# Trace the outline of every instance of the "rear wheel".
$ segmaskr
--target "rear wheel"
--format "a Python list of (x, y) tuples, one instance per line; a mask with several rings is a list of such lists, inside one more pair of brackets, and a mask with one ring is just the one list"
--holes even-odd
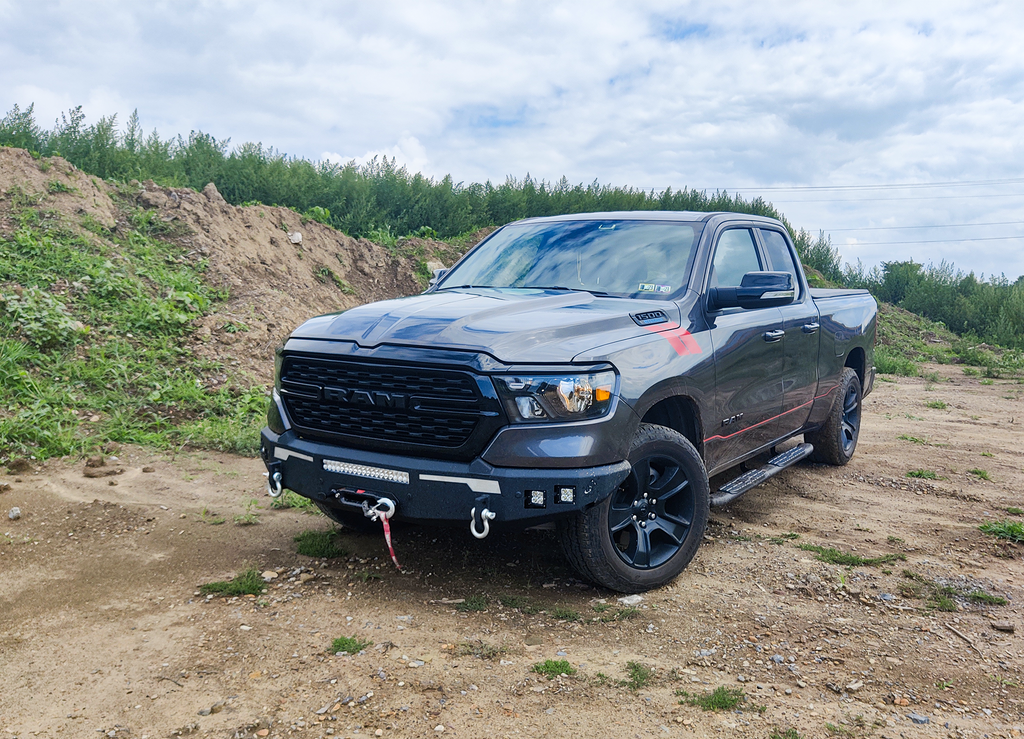
[(805, 440), (814, 446), (813, 461), (839, 466), (846, 465), (853, 456), (859, 436), (862, 412), (862, 390), (859, 378), (853, 369), (845, 368), (841, 377), (838, 394), (834, 400), (832, 408), (822, 427), (816, 432), (805, 434)]
[(691, 443), (676, 431), (657, 425), (641, 424), (632, 442), (629, 457), (631, 473), (612, 494), (602, 502), (559, 524), (559, 537), (568, 560), (580, 574), (596, 583), (621, 592), (642, 592), (665, 584), (678, 575), (693, 559), (705, 531), (709, 513), (709, 482), (703, 462)]

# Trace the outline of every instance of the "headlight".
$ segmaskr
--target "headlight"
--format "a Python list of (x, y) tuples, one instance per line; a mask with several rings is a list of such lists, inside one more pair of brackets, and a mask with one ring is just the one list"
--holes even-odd
[(494, 378), (500, 395), (512, 419), (518, 422), (570, 421), (604, 416), (611, 406), (615, 388), (615, 373), (610, 370), (595, 373), (544, 375), (502, 375)]

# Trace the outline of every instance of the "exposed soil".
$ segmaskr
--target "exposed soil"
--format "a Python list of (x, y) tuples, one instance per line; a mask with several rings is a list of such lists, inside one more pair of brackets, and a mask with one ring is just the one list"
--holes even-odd
[[(217, 454), (163, 455), (128, 449), (106, 463), (124, 474), (87, 480), (83, 460), (52, 461), (38, 469), (2, 477), (12, 488), (0, 494), (3, 513), (17, 505), (23, 516), (0, 530), (0, 736), (264, 736), (534, 736), (769, 736), (774, 728), (798, 730), (801, 736), (1017, 736), (1021, 725), (1022, 667), (1016, 635), (993, 629), (994, 620), (1021, 623), (1021, 549), (981, 534), (979, 523), (1010, 517), (1004, 509), (1021, 505), (1020, 385), (1001, 379), (988, 386), (953, 367), (935, 367), (942, 380), (908, 379), (879, 383), (868, 400), (858, 453), (847, 468), (799, 465), (712, 515), (713, 523), (695, 562), (670, 586), (648, 593), (635, 611), (571, 576), (549, 532), (497, 533), (480, 543), (466, 531), (399, 527), (394, 534), (403, 573), (391, 566), (381, 535), (343, 533), (339, 539), (351, 556), (324, 562), (296, 554), (293, 536), (304, 530), (329, 528), (323, 517), (263, 507), (256, 526), (235, 525), (247, 498), (263, 497), (260, 462)], [(198, 585), (230, 577), (249, 566), (280, 573), (259, 597), (199, 596)], [(903, 569), (963, 593), (980, 590), (1009, 599), (1006, 606), (977, 605), (954, 595), (955, 612), (938, 611)], [(708, 712), (679, 702), (678, 689), (699, 695), (720, 685), (743, 689), (749, 697), (741, 711)], [(830, 546), (867, 557), (898, 553), (905, 561), (849, 568), (819, 562), (799, 544)], [(578, 673), (550, 680), (530, 672), (532, 664), (565, 658)], [(329, 654), (332, 639), (352, 635), (374, 643), (355, 657)], [(624, 685), (630, 660), (655, 668), (651, 682), (635, 691)], [(462, 612), (452, 600), (486, 596), (486, 611)], [(936, 480), (907, 478), (909, 469), (936, 472)], [(929, 724), (912, 724), (910, 713), (928, 718)]]

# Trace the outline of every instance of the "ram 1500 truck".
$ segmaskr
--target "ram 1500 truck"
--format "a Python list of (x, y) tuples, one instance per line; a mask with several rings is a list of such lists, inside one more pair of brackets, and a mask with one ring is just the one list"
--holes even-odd
[[(735, 213), (610, 212), (527, 219), (501, 227), (448, 270), (439, 270), (426, 293), (313, 318), (294, 331), (277, 355), (275, 388), (261, 447), (273, 495), (286, 488), (309, 498), (337, 522), (357, 526), (376, 511), (416, 523), (463, 523), (481, 538), (493, 527), (554, 522), (567, 559), (585, 579), (621, 592), (640, 592), (670, 581), (692, 560), (704, 533), (711, 505), (726, 503), (802, 458), (841, 466), (849, 461), (857, 445), (862, 399), (872, 388), (877, 303), (866, 291), (810, 289), (787, 229), (777, 220)], [(708, 480), (735, 468), (738, 474), (712, 491)]]

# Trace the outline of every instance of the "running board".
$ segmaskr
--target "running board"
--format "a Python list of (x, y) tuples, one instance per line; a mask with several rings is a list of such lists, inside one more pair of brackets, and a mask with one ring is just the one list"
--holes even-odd
[(710, 504), (714, 507), (725, 505), (731, 502), (750, 490), (766, 481), (784, 469), (809, 456), (813, 451), (813, 446), (807, 443), (803, 443), (771, 458), (766, 465), (760, 468), (747, 471), (721, 487), (717, 492), (711, 496)]

